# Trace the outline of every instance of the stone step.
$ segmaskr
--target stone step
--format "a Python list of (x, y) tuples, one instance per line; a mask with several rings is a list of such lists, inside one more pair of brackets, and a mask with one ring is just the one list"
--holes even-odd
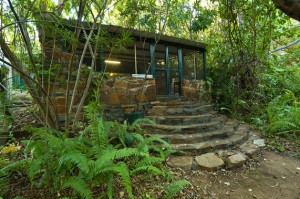
[(154, 106), (160, 106), (177, 107), (192, 107), (205, 105), (207, 104), (204, 104), (198, 101), (155, 101), (150, 103)]
[(227, 118), (223, 116), (218, 116), (220, 117), (217, 117), (212, 121), (205, 123), (186, 125), (174, 125), (154, 124), (142, 124), (142, 125), (147, 132), (147, 133), (152, 134), (191, 134), (205, 132), (209, 132), (217, 130), (219, 130), (223, 127), (227, 120)]
[(152, 116), (145, 116), (148, 118), (152, 120), (157, 124), (174, 125), (174, 124), (178, 125), (189, 125), (199, 123), (210, 122), (213, 118), (218, 116), (215, 111), (213, 111), (210, 113), (195, 115), (174, 115), (160, 116), (156, 116), (150, 115)]
[(181, 144), (171, 144), (173, 148), (173, 149), (181, 151), (184, 155), (195, 155), (195, 154), (199, 155), (205, 153), (214, 151), (218, 149), (225, 149), (233, 147), (238, 145), (244, 142), (248, 139), (249, 135), (249, 133), (248, 128), (238, 127), (238, 128), (235, 133), (231, 136), (227, 138), (223, 139), (214, 139), (197, 143)]
[(177, 106), (153, 106), (153, 108), (149, 111), (149, 115), (159, 116), (172, 115), (195, 115), (204, 114), (210, 112), (212, 109), (212, 105), (204, 105), (200, 106), (190, 107), (179, 106), (175, 107)]
[(191, 144), (193, 143), (197, 143), (214, 139), (222, 139), (227, 138), (233, 135), (235, 130), (231, 127), (224, 127), (223, 129), (219, 130), (212, 131), (210, 132), (206, 132), (194, 134), (166, 134), (162, 135), (162, 134), (155, 135), (161, 138), (170, 143), (175, 144), (183, 144), (187, 143)]

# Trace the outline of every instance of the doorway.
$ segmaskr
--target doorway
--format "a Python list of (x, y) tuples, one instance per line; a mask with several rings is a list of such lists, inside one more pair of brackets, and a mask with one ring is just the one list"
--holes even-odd
[(159, 95), (180, 95), (181, 85), (181, 80), (179, 66), (177, 47), (171, 46), (163, 46), (158, 45), (156, 49), (157, 50), (155, 56), (156, 54), (155, 70), (156, 90), (156, 94)]

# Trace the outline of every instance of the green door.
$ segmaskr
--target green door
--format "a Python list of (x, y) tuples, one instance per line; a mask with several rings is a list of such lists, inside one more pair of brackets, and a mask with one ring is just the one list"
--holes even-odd
[(156, 94), (159, 95), (179, 95), (180, 93), (181, 78), (180, 76), (179, 63), (180, 63), (178, 58), (177, 47), (171, 47), (171, 51), (170, 51), (168, 46), (165, 46), (165, 57), (160, 57), (161, 59), (157, 58), (154, 65), (155, 67)]

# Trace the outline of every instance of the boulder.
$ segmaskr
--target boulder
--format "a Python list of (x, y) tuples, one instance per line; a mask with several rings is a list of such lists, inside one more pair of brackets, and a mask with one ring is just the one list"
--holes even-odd
[(171, 167), (178, 168), (178, 167), (185, 170), (191, 170), (192, 165), (193, 161), (193, 157), (187, 156), (171, 156), (167, 162), (167, 164)]
[(226, 167), (229, 169), (239, 167), (244, 164), (247, 160), (247, 158), (244, 154), (240, 153), (238, 153), (236, 154), (228, 157), (228, 159), (227, 157), (225, 161), (226, 163)]
[(220, 158), (225, 159), (230, 156), (236, 154), (234, 152), (226, 150), (219, 150), (221, 151), (217, 151), (217, 154)]
[(265, 140), (263, 139), (257, 139), (253, 141), (253, 145), (254, 144), (260, 147), (265, 147), (266, 145), (265, 144)]
[(214, 153), (208, 153), (198, 156), (196, 156), (195, 160), (198, 165), (201, 169), (204, 169), (210, 171), (216, 170), (224, 166), (224, 161), (220, 158)]
[(243, 144), (239, 147), (242, 152), (243, 153), (251, 158), (253, 158), (257, 155), (259, 151), (259, 147), (257, 145), (250, 143), (245, 143)]

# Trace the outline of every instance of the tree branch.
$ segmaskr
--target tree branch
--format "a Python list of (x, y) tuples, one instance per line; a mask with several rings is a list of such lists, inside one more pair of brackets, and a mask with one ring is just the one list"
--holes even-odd
[(282, 50), (294, 45), (298, 43), (299, 41), (300, 43), (300, 38), (286, 45), (278, 47), (277, 49), (273, 50), (268, 52), (268, 54), (271, 54)]

